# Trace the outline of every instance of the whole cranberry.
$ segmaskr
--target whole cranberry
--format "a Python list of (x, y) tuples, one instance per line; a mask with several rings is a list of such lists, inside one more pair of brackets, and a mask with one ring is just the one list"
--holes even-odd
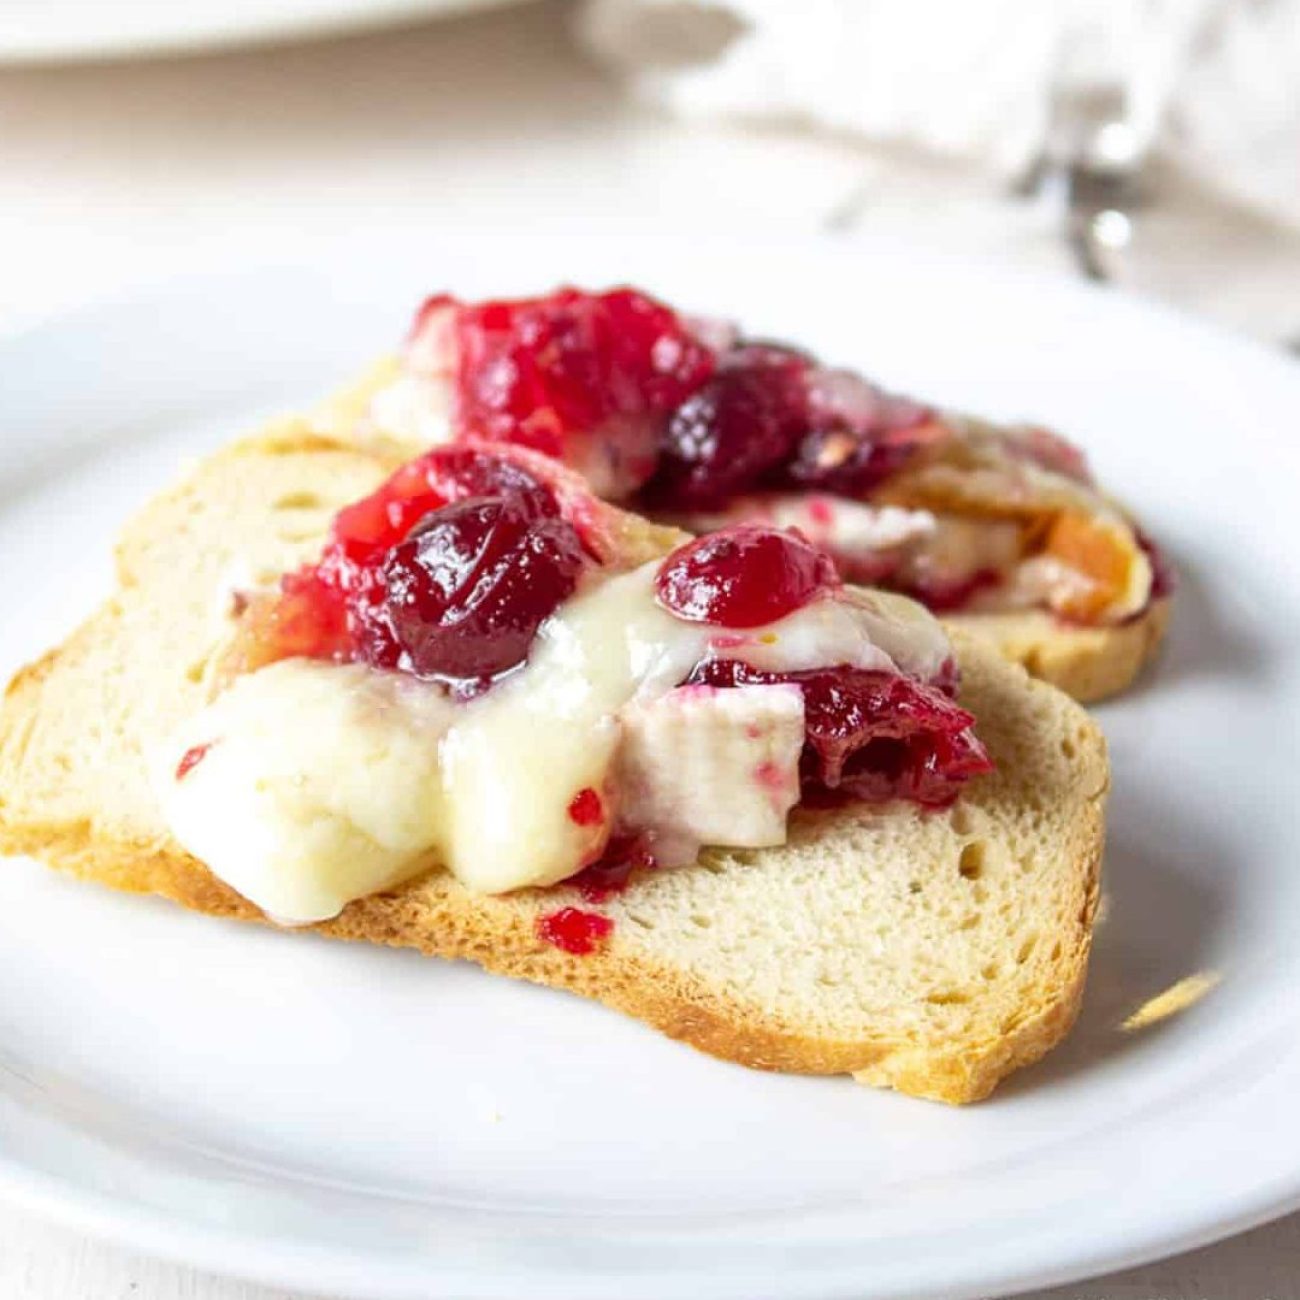
[(451, 445), (437, 448), (425, 456), (425, 476), (431, 488), (449, 502), (477, 496), (495, 496), (517, 493), (531, 497), (540, 513), (557, 514), (559, 509), (551, 489), (527, 468), (499, 454), (472, 447)]
[(457, 682), (487, 681), (524, 662), (539, 626), (571, 593), (585, 561), (582, 544), (574, 527), (548, 510), (546, 494), (509, 491), (501, 494), (468, 498), (434, 511), (418, 524), (410, 536), (390, 550), (383, 563), (384, 613), (402, 657), (402, 664), (418, 676)]
[(760, 525), (737, 525), (697, 539), (675, 550), (661, 566), (655, 583), (659, 601), (680, 618), (738, 629), (758, 627), (785, 617), (824, 591), (841, 585), (832, 559), (793, 530), (783, 531)]
[(784, 470), (784, 477), (794, 486), (858, 498), (900, 470), (919, 449), (944, 435), (931, 410), (907, 399), (894, 397), (852, 372), (819, 368), (809, 371), (807, 378), (808, 429), (798, 442)]
[(717, 505), (734, 492), (751, 487), (762, 474), (785, 462), (808, 427), (805, 378), (811, 363), (805, 355), (776, 344), (747, 344), (724, 355), (716, 375), (676, 408), (665, 432), (659, 471), (646, 490), (649, 497), (658, 505), (671, 509), (697, 509)]
[(550, 489), (523, 466), (498, 454), (471, 447), (452, 445), (435, 448), (401, 466), (370, 495), (344, 508), (335, 518), (331, 540), (352, 559), (364, 563), (406, 538), (420, 520), (444, 505), (470, 497), (521, 493), (535, 496), (548, 513), (559, 513)]

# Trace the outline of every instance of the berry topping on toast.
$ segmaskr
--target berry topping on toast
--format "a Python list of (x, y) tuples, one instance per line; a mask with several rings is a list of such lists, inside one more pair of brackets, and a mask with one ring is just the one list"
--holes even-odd
[[(508, 491), (499, 495), (471, 497), (431, 512), (387, 554), (381, 566), (385, 620), (399, 652), (397, 662), (418, 676), (451, 681), (485, 681), (518, 666), (525, 658), (539, 626), (572, 592), (587, 559), (574, 526), (556, 514), (553, 499), (545, 494)], [(390, 667), (387, 643), (381, 646), (377, 662)]]
[(421, 309), (408, 344), (408, 356), (419, 374), (448, 377), (454, 386), (453, 421), (461, 436), (517, 444), (574, 462), (610, 489), (630, 490), (640, 485), (654, 468), (658, 444), (668, 414), (708, 379), (716, 363), (713, 352), (672, 309), (635, 290), (622, 288), (593, 294), (566, 287), (544, 297), (465, 304), (443, 295), (428, 299)]
[[(446, 439), (466, 446), (493, 439), (543, 452), (581, 475), (598, 497), (623, 503), (698, 533), (733, 523), (790, 517), (834, 559), (844, 578), (887, 586), (946, 614), (1046, 611), (1065, 625), (1119, 627), (1139, 618), (1168, 591), (1168, 566), (1124, 514), (1097, 489), (1083, 454), (1067, 440), (1036, 425), (996, 427), (888, 393), (853, 371), (825, 366), (812, 354), (782, 343), (750, 340), (733, 327), (689, 319), (631, 287), (592, 293), (567, 286), (538, 298), (467, 303), (444, 295), (429, 299), (420, 311), (406, 349), (400, 401), (373, 400), (372, 416), (380, 425), (396, 411), (412, 436), (446, 414)], [(906, 537), (893, 536), (890, 511), (910, 517)]]
[[(355, 859), (352, 826), (380, 827), (375, 876), (407, 858), (389, 845), (388, 822), (408, 827), (412, 843), (438, 849), (461, 880), (488, 893), (573, 879), (589, 900), (617, 891), (638, 868), (691, 863), (705, 844), (762, 847), (785, 842), (787, 815), (798, 802), (907, 800), (925, 807), (943, 806), (990, 765), (968, 714), (953, 704), (954, 660), (942, 629), (910, 602), (845, 588), (830, 558), (796, 531), (746, 524), (694, 539), (656, 529), (598, 500), (564, 466), (524, 448), (486, 444), (438, 448), (408, 463), (334, 518), (319, 559), (283, 576), (277, 591), (241, 601), (226, 685), (202, 718), (165, 787), (178, 824), (204, 840), (210, 859), (239, 855), (236, 879), (257, 865), (204, 790), (222, 789), (225, 801), (250, 801), (243, 822), (311, 822), (330, 862)], [(285, 895), (273, 885), (280, 917), (319, 903), (320, 891)], [(219, 758), (190, 775), (214, 733), (224, 738)], [(363, 773), (365, 763), (382, 764), (390, 795)], [(292, 739), (311, 714), (314, 745)], [(337, 775), (339, 763), (360, 764), (355, 780)], [(288, 830), (256, 831), (263, 846)], [(376, 798), (395, 804), (380, 816)]]
[(750, 629), (778, 621), (807, 604), (811, 599), (842, 585), (831, 558), (795, 532), (778, 530), (761, 525), (738, 525), (698, 539), (679, 548), (661, 566), (656, 583), (657, 596), (663, 605), (681, 618), (739, 629)]
[(593, 952), (609, 938), (614, 928), (614, 920), (603, 915), (572, 907), (565, 907), (538, 917), (537, 934), (542, 940), (570, 954), (584, 956)]

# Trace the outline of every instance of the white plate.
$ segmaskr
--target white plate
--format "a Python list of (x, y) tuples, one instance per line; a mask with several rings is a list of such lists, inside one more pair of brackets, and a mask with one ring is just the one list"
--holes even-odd
[(512, 3), (520, 0), (179, 0), (12, 0), (0, 5), (0, 65), (108, 59), (200, 51), (324, 36)]
[[(1060, 1281), (1192, 1246), (1300, 1205), (1299, 845), (1296, 811), (1300, 369), (1255, 347), (1104, 293), (931, 262), (914, 250), (688, 244), (530, 244), (517, 239), (341, 249), (328, 270), (281, 269), (175, 284), (0, 344), (4, 667), (38, 653), (107, 585), (106, 547), (117, 521), (188, 454), (219, 443), (266, 409), (310, 399), (398, 335), (423, 289), (518, 290), (561, 279), (640, 281), (685, 304), (741, 316), (756, 332), (790, 336), (902, 386), (996, 415), (1036, 414), (1079, 438), (1178, 558), (1185, 575), (1170, 651), (1151, 680), (1101, 714), (1113, 747), (1115, 788), (1106, 881), (1113, 905), (1099, 933), (1086, 1009), (1072, 1039), (981, 1107), (955, 1111), (831, 1080), (767, 1076), (713, 1061), (581, 1000), (407, 955), (236, 926), (90, 887), (17, 861), (0, 871), (0, 1180), (11, 1195), (89, 1230), (214, 1269), (350, 1296), (725, 1297), (974, 1296)], [(1124, 1016), (1184, 975), (1212, 969), (1223, 981), (1202, 1003), (1144, 1033), (1120, 1031)]]

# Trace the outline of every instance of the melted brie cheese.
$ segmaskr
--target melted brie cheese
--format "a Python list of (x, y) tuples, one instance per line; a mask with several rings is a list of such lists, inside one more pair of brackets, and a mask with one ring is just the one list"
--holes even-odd
[[(157, 763), (155, 777), (164, 814), (176, 838), (227, 882), (270, 914), (296, 923), (334, 916), (349, 901), (402, 881), (438, 860), (470, 889), (492, 893), (562, 881), (598, 853), (610, 824), (580, 825), (568, 811), (574, 795), (590, 787), (612, 802), (623, 825), (643, 825), (639, 809), (610, 788), (628, 706), (665, 696), (708, 657), (740, 658), (774, 672), (839, 665), (933, 676), (951, 651), (936, 620), (905, 598), (848, 590), (822, 597), (774, 624), (737, 634), (672, 616), (653, 597), (658, 560), (604, 581), (568, 600), (540, 629), (527, 663), (471, 702), (453, 703), (437, 688), (400, 674), (298, 659), (279, 662), (241, 678), (185, 726)], [(180, 757), (194, 746), (208, 746), (200, 760), (179, 776)], [(759, 780), (749, 758), (735, 780)], [(641, 768), (639, 781), (653, 785), (654, 773)], [(660, 810), (665, 801), (648, 792), (646, 800)]]
[(782, 529), (797, 529), (815, 545), (845, 559), (864, 559), (904, 548), (928, 536), (936, 527), (935, 517), (929, 510), (912, 510), (893, 505), (876, 505), (822, 492), (796, 492), (743, 495), (730, 500), (725, 509), (674, 516), (673, 521), (694, 534), (709, 533), (736, 523), (762, 521)]
[[(185, 725), (157, 757), (153, 775), (165, 818), (175, 838), (227, 883), (274, 918), (293, 924), (334, 917), (347, 902), (399, 882), (423, 867), (444, 819), (436, 743), (456, 712), (444, 696), (411, 679), (362, 667), (290, 658), (241, 677)], [(201, 755), (181, 774), (183, 756)]]

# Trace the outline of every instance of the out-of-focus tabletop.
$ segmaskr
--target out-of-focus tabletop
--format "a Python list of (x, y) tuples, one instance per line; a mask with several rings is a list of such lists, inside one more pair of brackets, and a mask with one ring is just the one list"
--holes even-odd
[[(634, 102), (574, 48), (563, 0), (544, 2), (344, 39), (159, 61), (0, 71), (0, 328), (11, 328), (139, 281), (283, 254), (298, 257), (367, 228), (440, 231), (479, 227), (624, 232), (629, 240), (656, 230), (824, 235), (851, 244), (864, 234), (924, 241), (936, 249), (1062, 274), (1076, 273), (1055, 211), (993, 193), (987, 182), (915, 167), (906, 186), (849, 140), (676, 121)], [(270, 1300), (282, 1294), (139, 1257), (0, 1206), (0, 1295), (6, 1300), (173, 1300)], [(1041, 1293), (1039, 1300), (1300, 1300), (1300, 1215), (1222, 1244), (1114, 1276)], [(1214, 299), (1218, 314), (1265, 337), (1288, 327), (1282, 313), (1297, 306), (1297, 284), (1250, 277), (1225, 309), (1223, 285), (1205, 277), (1204, 255), (1168, 272), (1185, 307)]]
[[(660, 230), (771, 235), (883, 236), (996, 263), (1074, 275), (1058, 203), (1013, 198), (1004, 180), (890, 154), (868, 154), (855, 140), (794, 129), (742, 129), (703, 119), (682, 122), (636, 102), (580, 52), (572, 38), (568, 0), (536, 2), (350, 37), (211, 55), (0, 70), (0, 328), (70, 306), (132, 282), (290, 250), (297, 255), (356, 230), (500, 228), (570, 231), (576, 226), (636, 234)], [(1137, 263), (1137, 286), (1271, 340), (1300, 334), (1300, 236), (1283, 234), (1211, 197), (1195, 212), (1160, 201), (1158, 173), (1156, 203), (1139, 221), (1145, 245), (1160, 255)]]

